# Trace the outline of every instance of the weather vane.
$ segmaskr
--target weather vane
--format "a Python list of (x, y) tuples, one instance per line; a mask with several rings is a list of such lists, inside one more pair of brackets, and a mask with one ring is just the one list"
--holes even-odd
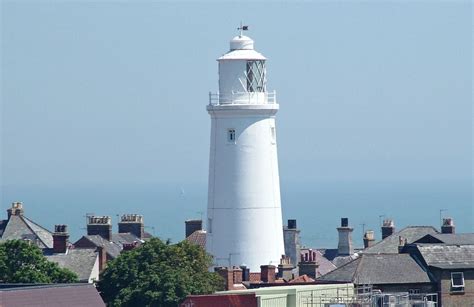
[(248, 25), (242, 25), (242, 21), (240, 24), (240, 25), (241, 26), (236, 29), (240, 31), (240, 35), (238, 36), (242, 36), (243, 35), (243, 31), (248, 31)]

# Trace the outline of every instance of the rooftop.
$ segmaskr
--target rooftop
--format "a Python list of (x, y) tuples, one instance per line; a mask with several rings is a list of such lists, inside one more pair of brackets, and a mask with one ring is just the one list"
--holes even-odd
[(427, 272), (424, 271), (409, 254), (362, 254), (356, 259), (342, 266), (319, 278), (316, 280), (339, 282), (352, 282), (355, 284), (395, 284), (418, 283), (429, 283), (430, 279)]

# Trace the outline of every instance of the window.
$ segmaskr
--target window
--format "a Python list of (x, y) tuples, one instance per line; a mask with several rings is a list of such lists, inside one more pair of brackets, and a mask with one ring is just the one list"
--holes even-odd
[(252, 60), (247, 62), (246, 70), (247, 84), (247, 92), (266, 92), (266, 80), (265, 61), (261, 60)]
[(408, 293), (411, 294), (420, 294), (420, 289), (409, 289)]
[(271, 131), (271, 140), (272, 144), (275, 144), (276, 142), (276, 136), (275, 127), (272, 126), (270, 129)]
[(228, 142), (231, 143), (235, 143), (236, 137), (235, 129), (228, 129), (227, 138)]
[(208, 218), (207, 229), (209, 233), (212, 233), (212, 219), (210, 218)]
[(464, 292), (464, 288), (465, 284), (464, 283), (464, 279), (463, 272), (452, 272), (451, 275), (451, 292)]

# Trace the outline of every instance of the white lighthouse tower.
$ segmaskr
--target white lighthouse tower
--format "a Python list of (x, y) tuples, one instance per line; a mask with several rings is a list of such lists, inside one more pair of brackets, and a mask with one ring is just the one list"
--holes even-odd
[(215, 94), (210, 93), (210, 100), (207, 110), (211, 117), (211, 137), (209, 175), (207, 238), (206, 249), (214, 258), (215, 266), (238, 266), (244, 264), (252, 271), (260, 271), (260, 265), (277, 264), (284, 251), (276, 135), (275, 116), (279, 108), (274, 92), (266, 92), (266, 57), (254, 50), (254, 41), (241, 33), (230, 41), (230, 51), (217, 59), (219, 66), (219, 92)]

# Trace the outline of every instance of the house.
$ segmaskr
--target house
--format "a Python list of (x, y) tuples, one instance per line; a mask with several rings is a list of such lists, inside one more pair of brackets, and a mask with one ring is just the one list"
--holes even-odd
[(0, 242), (10, 240), (27, 240), (40, 248), (45, 256), (49, 261), (56, 262), (59, 266), (70, 270), (78, 275), (80, 282), (90, 283), (99, 278), (99, 273), (100, 261), (99, 252), (96, 247), (76, 249), (69, 242), (69, 236), (66, 225), (55, 225), (55, 232), (53, 233), (33, 221), (25, 216), (22, 202), (14, 202), (11, 207), (7, 210), (8, 216), (7, 220), (0, 221)]
[(99, 280), (99, 273), (104, 266), (105, 262), (104, 256), (102, 250), (94, 247), (90, 248), (77, 248), (69, 243), (69, 236), (67, 228), (67, 225), (55, 225), (55, 231), (53, 234), (53, 249), (44, 249), (43, 253), (48, 260), (57, 263), (59, 267), (68, 269), (77, 274), (80, 282), (92, 283), (93, 282)]
[(354, 283), (355, 286), (372, 285), (373, 289), (377, 289), (383, 292), (395, 293), (400, 292), (407, 292), (430, 293), (436, 290), (427, 272), (423, 270), (413, 258), (408, 254), (362, 254), (356, 259), (340, 267), (317, 279), (318, 281)]
[(384, 226), (382, 226), (382, 240), (376, 243), (371, 246), (359, 251), (359, 254), (377, 254), (382, 253), (386, 254), (391, 253), (399, 253), (400, 239), (401, 237), (407, 244), (412, 243), (427, 235), (434, 235), (439, 234), (438, 230), (431, 226), (408, 226), (404, 228), (397, 232), (395, 232), (395, 229), (391, 220), (387, 223), (387, 219), (384, 223)]
[(108, 260), (114, 259), (119, 256), (122, 250), (133, 248), (141, 244), (147, 236), (143, 229), (144, 229), (143, 217), (140, 215), (128, 214), (126, 215), (122, 215), (121, 220), (119, 223), (119, 233), (112, 233), (112, 226), (110, 216), (88, 216), (87, 230), (87, 234), (74, 243), (75, 248), (99, 248), (105, 250), (106, 258)]
[[(454, 231), (447, 233), (428, 235), (421, 238), (414, 243), (405, 245), (402, 252), (410, 254), (419, 263), (422, 268), (426, 270), (437, 287), (437, 292), (439, 296), (441, 305), (445, 307), (464, 306), (469, 306), (474, 300), (474, 233), (455, 234)], [(446, 225), (453, 222), (445, 219), (442, 223), (446, 232)]]
[(41, 249), (53, 248), (53, 236), (51, 232), (33, 221), (24, 215), (23, 203), (19, 202), (13, 202), (11, 206), (7, 211), (7, 220), (0, 220), (0, 242), (8, 240), (27, 240), (33, 243)]
[(57, 306), (80, 307), (86, 306), (91, 307), (106, 307), (97, 290), (93, 284), (55, 284), (33, 285), (21, 285), (16, 284), (8, 285), (3, 284), (0, 288), (0, 305), (3, 307), (15, 307), (19, 306), (26, 307), (46, 307)]

